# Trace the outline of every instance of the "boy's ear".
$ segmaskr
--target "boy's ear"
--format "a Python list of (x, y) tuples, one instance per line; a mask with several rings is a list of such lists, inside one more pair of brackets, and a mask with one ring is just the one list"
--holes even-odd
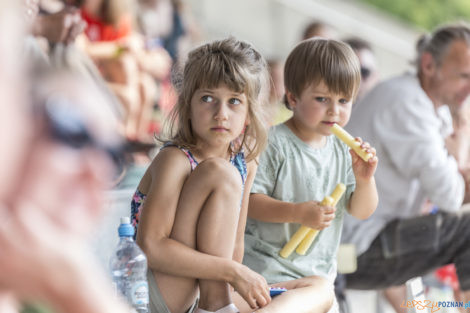
[(286, 91), (286, 96), (288, 104), (291, 109), (295, 108), (297, 100), (296, 96), (291, 92), (287, 90)]

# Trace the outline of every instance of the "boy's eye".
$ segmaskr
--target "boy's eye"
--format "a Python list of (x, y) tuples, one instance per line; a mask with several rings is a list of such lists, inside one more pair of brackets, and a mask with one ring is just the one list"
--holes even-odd
[(322, 102), (323, 103), (327, 101), (327, 98), (325, 97), (315, 97), (315, 100), (319, 102)]
[(229, 101), (230, 104), (234, 105), (238, 105), (242, 103), (241, 100), (240, 100), (236, 98), (231, 98)]
[(346, 104), (351, 100), (347, 99), (341, 99), (338, 101), (342, 104)]
[(205, 102), (209, 103), (213, 101), (213, 97), (208, 95), (204, 95), (204, 97), (203, 95), (201, 99), (204, 103)]

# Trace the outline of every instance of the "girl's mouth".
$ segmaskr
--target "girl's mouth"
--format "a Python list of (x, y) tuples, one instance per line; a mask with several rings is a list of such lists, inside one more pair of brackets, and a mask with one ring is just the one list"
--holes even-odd
[(212, 131), (219, 132), (227, 132), (228, 130), (227, 128), (221, 127), (215, 127), (211, 128)]

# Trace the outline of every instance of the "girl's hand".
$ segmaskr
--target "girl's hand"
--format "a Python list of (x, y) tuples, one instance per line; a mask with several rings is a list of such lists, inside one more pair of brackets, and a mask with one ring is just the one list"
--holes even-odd
[(354, 139), (360, 143), (361, 143), (361, 148), (365, 149), (368, 153), (373, 156), (366, 162), (361, 158), (351, 149), (349, 150), (352, 158), (352, 166), (355, 177), (357, 182), (365, 181), (369, 181), (374, 175), (377, 167), (378, 161), (376, 154), (376, 150), (367, 142), (362, 142), (361, 138), (358, 137)]
[(335, 207), (321, 205), (321, 203), (316, 201), (307, 201), (309, 202), (296, 203), (296, 212), (301, 212), (298, 217), (297, 223), (301, 224), (314, 229), (321, 230), (325, 228), (330, 226), (335, 217), (335, 213), (336, 209)]
[(263, 307), (270, 303), (271, 299), (269, 293), (269, 287), (264, 277), (253, 271), (246, 266), (240, 263), (236, 263), (236, 275), (233, 281), (229, 282), (245, 301), (250, 305), (251, 309), (255, 309)]

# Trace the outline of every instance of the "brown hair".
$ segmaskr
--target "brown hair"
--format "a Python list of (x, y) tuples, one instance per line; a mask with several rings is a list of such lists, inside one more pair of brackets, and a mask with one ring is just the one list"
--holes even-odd
[(201, 46), (190, 52), (181, 75), (174, 80), (174, 84), (178, 93), (178, 100), (167, 121), (167, 126), (170, 133), (170, 140), (159, 140), (164, 142), (171, 141), (176, 144), (190, 149), (195, 147), (196, 139), (192, 131), (190, 119), (190, 105), (193, 94), (200, 88), (215, 88), (222, 84), (237, 92), (244, 92), (248, 101), (248, 115), (250, 122), (241, 137), (241, 144), (236, 152), (243, 148), (248, 161), (254, 159), (264, 148), (267, 136), (266, 125), (262, 110), (268, 101), (269, 89), (269, 76), (265, 59), (250, 44), (231, 38), (215, 41)]
[[(359, 60), (351, 48), (346, 44), (337, 40), (318, 38), (312, 38), (300, 42), (292, 51), (289, 55), (285, 64), (284, 75), (285, 88), (295, 96), (299, 97), (304, 89), (312, 84), (317, 84), (323, 81), (331, 92), (354, 98), (357, 94), (361, 79)], [(284, 101), (287, 107), (290, 108), (285, 96)]]

